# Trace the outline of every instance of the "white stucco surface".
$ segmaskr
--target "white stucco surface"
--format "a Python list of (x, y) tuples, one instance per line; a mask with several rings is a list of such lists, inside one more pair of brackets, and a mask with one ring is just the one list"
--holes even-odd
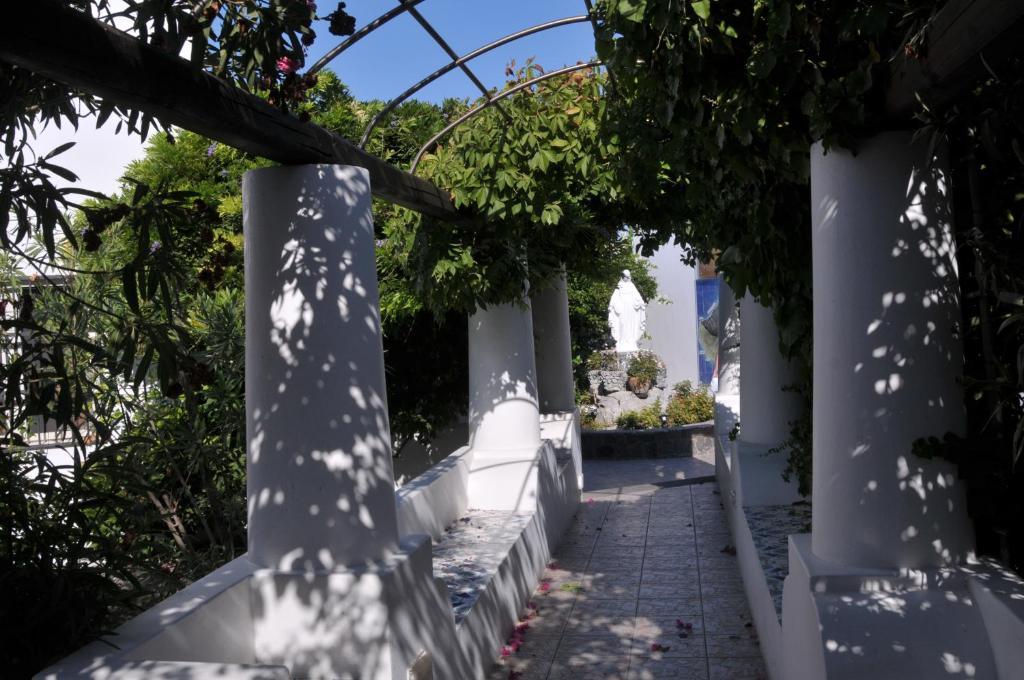
[(642, 349), (648, 349), (659, 355), (666, 363), (668, 387), (684, 380), (690, 380), (695, 386), (699, 381), (697, 335), (696, 288), (696, 269), (681, 262), (682, 247), (673, 241), (657, 250), (649, 259), (658, 287), (658, 297), (666, 301), (647, 300), (647, 336), (639, 344)]
[(857, 155), (835, 149), (825, 154), (818, 144), (811, 153), (811, 189), (813, 232), (814, 343), (813, 482), (814, 511), (812, 549), (816, 556), (844, 564), (864, 566), (919, 567), (962, 561), (974, 548), (962, 486), (953, 466), (945, 461), (918, 459), (910, 453), (917, 438), (964, 432), (965, 422), (961, 381), (963, 357), (958, 328), (961, 320), (953, 235), (948, 167), (944, 156), (929, 157), (927, 140), (912, 142), (910, 133), (890, 132), (863, 143)]
[(330, 571), (348, 564), (381, 558), (397, 544), (391, 448), (384, 375), (369, 177), (366, 169), (333, 165), (305, 165), (252, 170), (243, 179), (246, 305), (246, 398), (249, 556), (253, 562), (273, 569)]

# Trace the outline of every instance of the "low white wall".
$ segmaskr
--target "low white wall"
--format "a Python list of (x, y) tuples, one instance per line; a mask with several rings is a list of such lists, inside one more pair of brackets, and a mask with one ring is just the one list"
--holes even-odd
[(467, 445), (468, 439), (468, 425), (464, 416), (440, 430), (432, 440), (426, 443), (412, 441), (405, 444), (393, 459), (393, 467), (396, 486), (401, 487), (428, 471), (446, 458), (453, 452)]
[[(181, 677), (198, 678), (214, 677), (225, 678), (270, 677), (253, 675), (253, 667), (257, 665), (253, 644), (252, 619), (248, 580), (257, 568), (244, 556), (232, 561), (122, 625), (106, 642), (95, 641), (35, 676), (47, 680), (72, 677), (113, 678), (144, 677), (150, 670), (156, 678), (162, 673), (177, 670), (186, 674)], [(159, 668), (151, 666), (153, 661), (178, 663), (159, 664)]]
[(414, 534), (426, 534), (436, 539), (443, 535), (445, 528), (462, 515), (468, 506), (468, 485), (473, 453), (469, 447), (462, 447), (396, 491), (399, 535), (403, 537)]
[(1014, 680), (1024, 674), (1024, 580), (997, 565), (988, 565), (969, 579), (969, 589), (976, 601), (981, 613), (993, 651), (998, 680)]
[(740, 506), (788, 505), (802, 500), (795, 477), (787, 481), (782, 477), (788, 463), (788, 454), (785, 450), (772, 452), (772, 447), (737, 441), (733, 445), (732, 473)]

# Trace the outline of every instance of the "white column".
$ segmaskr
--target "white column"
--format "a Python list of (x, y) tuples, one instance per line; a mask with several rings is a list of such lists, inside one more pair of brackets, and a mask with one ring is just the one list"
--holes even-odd
[(800, 415), (800, 400), (793, 392), (782, 389), (795, 383), (795, 376), (791, 363), (781, 354), (779, 332), (774, 320), (772, 310), (761, 305), (748, 292), (741, 302), (742, 338), (740, 349), (742, 367), (740, 398), (740, 441), (770, 447), (777, 446), (789, 437), (788, 423)]
[(245, 249), (247, 470), (249, 557), (255, 564), (280, 570), (333, 571), (380, 558), (397, 546), (397, 529), (377, 285), (369, 178), (366, 169), (334, 165), (305, 165), (248, 171), (243, 180)]
[(849, 565), (873, 567), (923, 567), (961, 560), (973, 548), (961, 484), (952, 465), (938, 460), (922, 460), (911, 455), (912, 443), (920, 437), (964, 432), (965, 422), (961, 391), (962, 353), (958, 328), (960, 316), (947, 165), (943, 157), (929, 158), (927, 143), (912, 143), (910, 133), (894, 132), (875, 136), (854, 154), (815, 146), (811, 152), (813, 231), (814, 338), (814, 447), (812, 552), (820, 558)]
[(469, 318), (469, 444), (473, 451), (469, 487), (470, 507), (501, 510), (532, 510), (536, 508), (538, 450), (540, 446), (540, 416), (537, 389), (531, 308), (528, 299), (521, 303), (494, 305), (476, 312)]
[(736, 302), (734, 292), (721, 275), (719, 276), (718, 326), (719, 330), (718, 345), (718, 395), (725, 397), (739, 395), (741, 370), (740, 351), (740, 323), (739, 308)]
[(581, 425), (575, 401), (575, 386), (572, 364), (572, 355), (566, 275), (563, 271), (548, 287), (531, 292), (532, 319), (535, 345), (535, 358), (541, 421), (541, 437), (553, 443), (557, 451), (570, 452), (576, 474), (578, 490), (583, 488)]
[(531, 293), (532, 320), (535, 342), (535, 357), (540, 410), (544, 413), (570, 412), (575, 410), (575, 389), (572, 366), (572, 357), (566, 277), (564, 272), (547, 287)]

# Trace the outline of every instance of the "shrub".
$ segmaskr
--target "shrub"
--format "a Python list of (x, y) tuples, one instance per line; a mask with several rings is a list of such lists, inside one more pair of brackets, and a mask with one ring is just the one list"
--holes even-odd
[(615, 356), (601, 351), (594, 351), (589, 356), (586, 363), (589, 371), (597, 370), (618, 370), (618, 365)]
[(628, 411), (623, 413), (617, 418), (616, 425), (619, 429), (634, 430), (638, 430), (655, 429), (661, 427), (661, 415), (662, 407), (659, 399), (656, 402), (645, 408), (639, 411)]
[(626, 372), (628, 376), (634, 378), (639, 382), (649, 385), (655, 384), (660, 367), (657, 358), (651, 353), (638, 353), (631, 361)]
[(689, 392), (684, 392), (679, 389), (680, 385), (689, 385), (688, 381), (676, 386), (676, 395), (669, 402), (666, 410), (669, 425), (674, 426), (698, 423), (714, 419), (714, 398), (708, 390), (702, 388), (695, 390), (691, 388)]
[(693, 383), (689, 380), (685, 380), (675, 384), (673, 390), (677, 396), (685, 398), (690, 396), (694, 391)]

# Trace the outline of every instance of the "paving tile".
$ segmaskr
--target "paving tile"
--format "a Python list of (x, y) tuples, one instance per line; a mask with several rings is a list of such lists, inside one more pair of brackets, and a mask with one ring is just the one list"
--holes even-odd
[(707, 650), (707, 655), (712, 657), (733, 658), (747, 657), (761, 659), (762, 654), (756, 634), (749, 632), (745, 634), (731, 635), (707, 635), (705, 639)]
[(744, 658), (708, 658), (709, 680), (768, 680), (767, 672), (762, 659)]
[(585, 593), (592, 599), (621, 599), (636, 598), (640, 587), (640, 573), (633, 571), (614, 572), (606, 571), (593, 574), (592, 579)]
[(587, 572), (598, 572), (604, 570), (633, 570), (638, 571), (642, 569), (646, 562), (643, 550), (627, 550), (613, 551), (603, 550), (590, 558), (587, 567)]
[(628, 680), (708, 680), (708, 664), (705, 659), (699, 658), (666, 657), (642, 659), (634, 657), (629, 669)]
[[(648, 643), (663, 642), (670, 645), (672, 639), (678, 639), (679, 633), (685, 632), (689, 635), (700, 636), (704, 634), (704, 628), (703, 617), (695, 615), (644, 615), (638, 614), (633, 634), (634, 640)], [(679, 629), (678, 624), (680, 620), (692, 626), (684, 631)]]
[(628, 672), (631, 648), (631, 641), (628, 637), (622, 638), (610, 636), (563, 636), (559, 649), (553, 661), (549, 678), (553, 680), (599, 677), (600, 678), (625, 678)]
[(641, 583), (639, 593), (639, 598), (658, 599), (666, 599), (692, 597), (699, 596), (699, 584), (695, 579), (689, 582), (668, 580), (655, 582), (649, 581)]
[(704, 635), (685, 632), (674, 631), (653, 641), (639, 638), (634, 640), (633, 651), (633, 658), (642, 660), (653, 657), (661, 658), (666, 657), (676, 657), (703, 658), (707, 657), (707, 649)]
[[(668, 459), (661, 461), (586, 461), (585, 474), (589, 490), (599, 486), (607, 491), (588, 490), (545, 575), (548, 591), (532, 596), (539, 615), (532, 619), (522, 647), (495, 667), (487, 680), (504, 680), (512, 669), (524, 680), (578, 680), (596, 678), (643, 680), (767, 680), (757, 637), (751, 624), (736, 557), (720, 551), (732, 541), (721, 497), (714, 484), (671, 487), (654, 486), (654, 482), (686, 477), (690, 469), (708, 470), (706, 463)], [(783, 553), (781, 537), (789, 528), (769, 527), (761, 539), (771, 543), (768, 552)], [(785, 508), (761, 513), (764, 525), (783, 514), (793, 526), (801, 517)], [(476, 522), (483, 540), (487, 539), (490, 517)], [(677, 618), (694, 626), (680, 638)]]
[(637, 615), (645, 617), (661, 617), (673, 620), (678, 617), (685, 618), (701, 615), (703, 610), (700, 597), (695, 596), (680, 597), (649, 599), (642, 598), (637, 600)]

